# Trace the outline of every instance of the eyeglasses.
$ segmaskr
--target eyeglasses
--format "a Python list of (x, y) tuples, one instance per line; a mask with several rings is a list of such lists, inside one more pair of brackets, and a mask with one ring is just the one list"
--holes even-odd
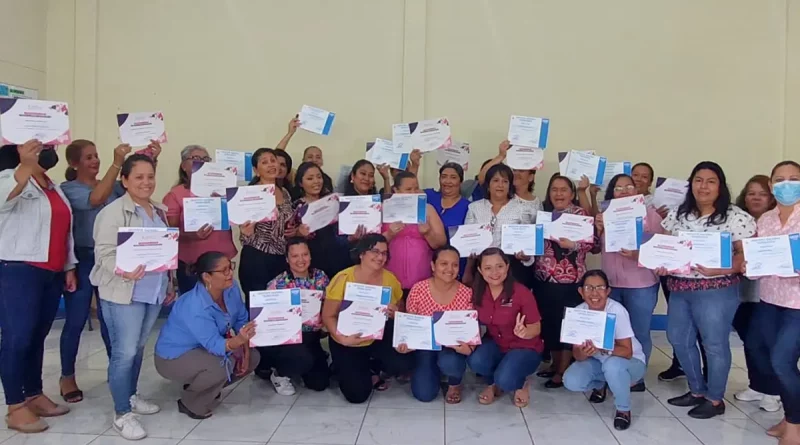
[(230, 275), (234, 271), (236, 267), (236, 263), (235, 262), (231, 262), (229, 267), (217, 270), (213, 270), (209, 272), (212, 273), (221, 273), (226, 276)]
[(608, 289), (608, 286), (604, 285), (600, 285), (596, 286), (592, 285), (585, 285), (584, 284), (583, 289), (588, 292), (592, 292), (596, 290), (599, 291), (604, 291)]
[(211, 162), (212, 158), (209, 156), (203, 156), (195, 155), (187, 158), (186, 160), (189, 160), (201, 162)]
[(380, 256), (387, 257), (388, 255), (388, 251), (386, 251), (378, 249), (371, 249), (367, 251), (375, 255)]
[(618, 186), (619, 187), (614, 187), (614, 191), (619, 193), (620, 192), (626, 192), (624, 191), (630, 192), (634, 192), (637, 188), (633, 185), (629, 185), (624, 187)]

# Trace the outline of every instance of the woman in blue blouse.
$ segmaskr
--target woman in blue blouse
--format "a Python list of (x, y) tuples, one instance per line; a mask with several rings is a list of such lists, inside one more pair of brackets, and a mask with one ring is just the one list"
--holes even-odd
[(200, 256), (194, 266), (199, 284), (178, 299), (161, 331), (155, 347), (155, 366), (158, 373), (164, 378), (183, 384), (183, 393), (177, 403), (179, 411), (194, 419), (204, 419), (211, 416), (211, 409), (219, 396), (222, 388), (252, 372), (260, 359), (258, 351), (249, 347), (249, 342), (255, 333), (255, 324), (249, 320), (238, 285), (234, 283), (232, 264), (224, 253), (211, 251)]
[[(463, 225), (465, 220), (469, 204), (469, 201), (461, 195), (461, 186), (464, 180), (464, 171), (460, 164), (449, 162), (443, 165), (439, 170), (439, 183), (440, 187), (438, 191), (431, 189), (425, 189), (428, 204), (434, 207), (442, 221), (444, 228), (449, 240), (449, 227)], [(466, 266), (466, 259), (462, 258), (460, 262), (459, 275), (459, 280)]]

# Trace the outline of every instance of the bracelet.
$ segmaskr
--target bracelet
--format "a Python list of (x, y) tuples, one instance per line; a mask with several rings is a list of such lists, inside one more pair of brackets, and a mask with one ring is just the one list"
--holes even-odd
[(113, 167), (117, 169), (121, 170), (121, 166), (120, 166), (116, 164), (112, 164), (112, 168)]

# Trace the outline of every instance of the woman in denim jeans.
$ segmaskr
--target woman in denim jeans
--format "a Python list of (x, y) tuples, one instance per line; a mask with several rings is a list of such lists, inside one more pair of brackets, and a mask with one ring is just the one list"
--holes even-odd
[[(685, 200), (677, 209), (670, 212), (662, 224), (666, 232), (676, 236), (683, 232), (720, 232), (721, 246), (732, 246), (732, 268), (708, 267), (712, 265), (695, 264), (689, 272), (669, 274), (664, 268), (655, 269), (658, 275), (669, 275), (668, 286), (671, 293), (668, 314), (667, 336), (686, 375), (690, 391), (667, 401), (674, 406), (693, 407), (688, 413), (690, 417), (701, 419), (712, 418), (725, 412), (724, 395), (731, 364), (729, 337), (732, 322), (739, 304), (739, 273), (742, 263), (741, 240), (755, 235), (756, 227), (753, 217), (731, 203), (731, 196), (723, 170), (715, 162), (705, 161), (696, 165), (688, 179), (690, 185)], [(708, 380), (703, 379), (700, 354), (696, 345), (699, 332), (708, 360)]]
[(175, 295), (173, 283), (169, 272), (145, 272), (145, 266), (138, 266), (134, 271), (116, 272), (117, 238), (118, 230), (123, 227), (139, 227), (164, 228), (168, 226), (164, 207), (151, 201), (151, 196), (155, 189), (155, 165), (151, 158), (145, 155), (135, 154), (124, 162), (121, 171), (122, 180), (127, 192), (124, 196), (109, 205), (99, 213), (94, 229), (95, 251), (96, 262), (91, 274), (91, 282), (98, 287), (103, 301), (101, 308), (107, 325), (112, 347), (112, 353), (108, 369), (109, 384), (114, 404), (115, 416), (111, 426), (123, 437), (130, 440), (137, 440), (146, 437), (146, 432), (135, 414), (155, 414), (161, 408), (137, 396), (137, 384), (146, 342), (163, 304), (169, 304)]

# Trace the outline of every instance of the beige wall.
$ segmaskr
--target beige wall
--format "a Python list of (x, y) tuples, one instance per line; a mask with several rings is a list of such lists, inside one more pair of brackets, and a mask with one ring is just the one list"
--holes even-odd
[(0, 0), (0, 12), (3, 24), (0, 28), (0, 82), (16, 85), (39, 90), (40, 95), (44, 95), (46, 64), (46, 28), (47, 0)]

